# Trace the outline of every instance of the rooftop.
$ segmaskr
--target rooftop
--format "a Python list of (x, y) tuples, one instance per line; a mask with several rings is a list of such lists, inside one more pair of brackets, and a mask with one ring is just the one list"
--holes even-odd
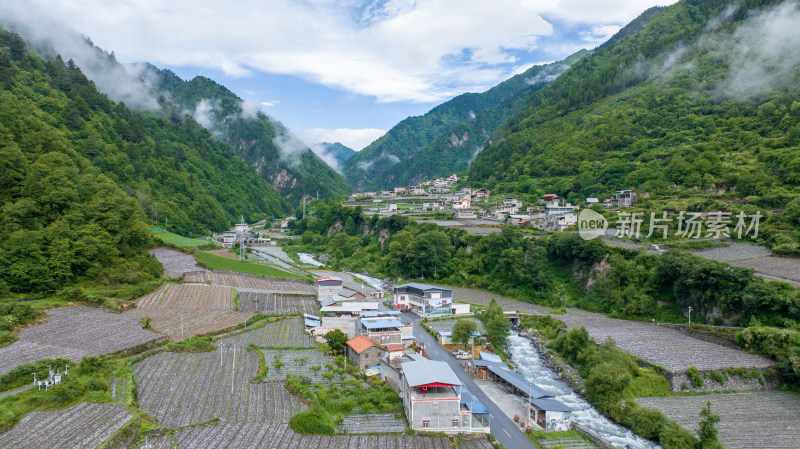
[(402, 322), (395, 318), (385, 318), (383, 319), (368, 319), (370, 320), (362, 319), (361, 322), (362, 326), (370, 330), (374, 329), (393, 328), (398, 328), (404, 326)]
[(548, 393), (537, 386), (536, 386), (516, 372), (510, 371), (505, 367), (497, 365), (498, 366), (488, 366), (488, 370), (519, 390), (521, 394), (535, 398), (553, 398), (552, 394)]
[(530, 400), (531, 405), (541, 410), (549, 411), (562, 412), (570, 412), (573, 410), (558, 400), (552, 399), (538, 398), (534, 398)]
[(408, 284), (400, 285), (395, 287), (396, 289), (406, 287), (414, 288), (420, 290), (426, 291), (431, 290), (450, 290), (445, 288), (427, 284), (417, 283), (406, 283)]
[(413, 387), (420, 386), (427, 386), (437, 384), (451, 386), (458, 386), (462, 385), (456, 374), (446, 362), (434, 361), (422, 357), (418, 357), (414, 361), (402, 363), (402, 370), (408, 384)]
[(370, 338), (363, 335), (360, 335), (350, 340), (346, 343), (358, 354), (360, 354), (364, 351), (370, 347), (375, 346), (381, 349), (386, 350), (383, 346), (374, 340)]

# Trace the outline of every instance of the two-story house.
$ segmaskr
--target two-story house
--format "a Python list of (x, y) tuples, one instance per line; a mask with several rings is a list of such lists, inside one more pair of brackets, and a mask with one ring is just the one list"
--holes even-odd
[(451, 306), (453, 301), (452, 290), (427, 284), (415, 283), (410, 283), (394, 287), (394, 305), (397, 310), (405, 310), (413, 312), (422, 317), (441, 316), (448, 316), (452, 314)]

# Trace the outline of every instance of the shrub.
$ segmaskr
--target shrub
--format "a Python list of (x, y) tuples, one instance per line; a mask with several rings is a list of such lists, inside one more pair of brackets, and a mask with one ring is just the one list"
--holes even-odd
[(292, 416), (289, 423), (289, 427), (296, 432), (302, 434), (312, 434), (333, 435), (335, 432), (335, 423), (331, 415), (326, 412), (318, 401), (314, 401), (308, 410), (298, 413)]
[(687, 371), (687, 375), (691, 383), (692, 387), (697, 388), (701, 388), (704, 384), (704, 380), (699, 374), (697, 368), (694, 366), (690, 366)]

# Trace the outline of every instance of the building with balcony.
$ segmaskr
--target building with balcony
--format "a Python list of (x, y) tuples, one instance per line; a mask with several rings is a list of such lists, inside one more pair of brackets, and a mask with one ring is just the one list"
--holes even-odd
[(453, 300), (452, 290), (427, 284), (415, 283), (409, 283), (394, 287), (394, 293), (393, 304), (397, 310), (411, 311), (422, 317), (435, 317), (448, 316), (452, 315), (452, 309), (451, 307)]

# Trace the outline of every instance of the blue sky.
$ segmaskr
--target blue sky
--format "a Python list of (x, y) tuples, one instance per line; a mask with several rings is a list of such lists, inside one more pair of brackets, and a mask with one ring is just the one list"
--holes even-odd
[(593, 49), (648, 7), (672, 3), (676, 0), (228, 0), (199, 0), (166, 2), (159, 0), (59, 0), (25, 0), (24, 7), (38, 7), (92, 39), (95, 44), (114, 53), (120, 62), (146, 61), (171, 70), (186, 80), (202, 74), (229, 88), (240, 97), (260, 106), (267, 114), (281, 121), (306, 142), (339, 141), (358, 150), (408, 116), (422, 115), (436, 105), (461, 93), (483, 91), (535, 64), (557, 61), (582, 48)]

